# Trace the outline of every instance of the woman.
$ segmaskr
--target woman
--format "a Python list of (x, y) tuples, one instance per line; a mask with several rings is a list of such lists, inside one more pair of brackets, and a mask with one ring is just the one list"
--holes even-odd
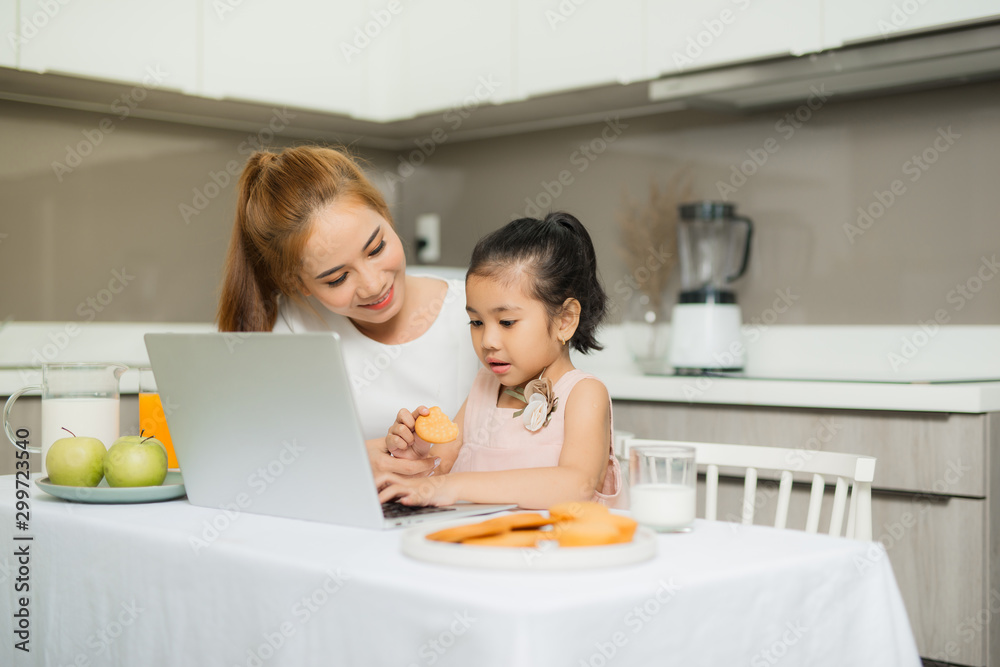
[(220, 331), (338, 332), (374, 473), (427, 474), (437, 465), (433, 459), (411, 461), (390, 457), (383, 436), (394, 420), (399, 405), (439, 405), (447, 415), (457, 413), (479, 366), (468, 336), (464, 283), (407, 274), (404, 251), (384, 198), (349, 156), (332, 149), (304, 145), (277, 153), (257, 152), (250, 157), (240, 179), (236, 217), (227, 258), (217, 320)]

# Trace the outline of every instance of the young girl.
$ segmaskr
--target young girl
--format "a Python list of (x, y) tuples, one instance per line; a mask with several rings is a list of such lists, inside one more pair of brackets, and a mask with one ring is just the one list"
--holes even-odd
[[(405, 504), (447, 505), (458, 501), (489, 503), (516, 502), (520, 507), (544, 509), (561, 502), (594, 499), (611, 505), (621, 489), (619, 464), (613, 454), (611, 405), (607, 390), (598, 379), (574, 368), (570, 355), (570, 347), (584, 353), (601, 348), (593, 334), (605, 315), (607, 297), (597, 277), (595, 252), (588, 233), (576, 218), (566, 213), (550, 213), (543, 221), (527, 218), (517, 220), (483, 238), (474, 249), (466, 281), (466, 299), (473, 344), (482, 365), (467, 398), (455, 419), (461, 435), (455, 442), (434, 446), (433, 454), (441, 459), (440, 470), (428, 478), (404, 478), (390, 473), (376, 476), (381, 501), (396, 499)], [(415, 411), (401, 410), (385, 440), (394, 456), (422, 455), (430, 446), (414, 435), (415, 418), (428, 410), (422, 406)]]

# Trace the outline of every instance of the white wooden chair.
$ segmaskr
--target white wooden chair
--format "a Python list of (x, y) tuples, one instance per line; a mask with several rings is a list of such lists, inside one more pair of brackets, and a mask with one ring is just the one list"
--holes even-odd
[(786, 527), (794, 473), (812, 474), (812, 483), (805, 531), (814, 533), (818, 531), (824, 490), (828, 477), (837, 480), (828, 534), (835, 536), (842, 535), (844, 512), (850, 485), (850, 501), (845, 536), (854, 539), (870, 541), (872, 537), (871, 494), (876, 458), (851, 454), (775, 447), (638, 439), (629, 439), (626, 448), (643, 445), (685, 445), (695, 448), (699, 471), (704, 465), (706, 476), (706, 495), (704, 519), (717, 520), (719, 468), (745, 468), (741, 524), (753, 524), (758, 470), (780, 471), (780, 479), (774, 525), (777, 529)]

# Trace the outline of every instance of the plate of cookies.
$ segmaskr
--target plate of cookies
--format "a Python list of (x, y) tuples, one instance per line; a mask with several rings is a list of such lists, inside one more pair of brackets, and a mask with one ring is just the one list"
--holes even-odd
[(639, 526), (631, 518), (610, 512), (606, 507), (597, 503), (573, 502), (554, 506), (545, 514), (537, 512), (520, 512), (478, 521), (460, 521), (443, 524), (423, 525), (410, 529), (402, 536), (402, 552), (415, 559), (442, 564), (478, 568), (550, 571), (618, 566), (641, 562), (652, 558), (656, 552), (656, 536), (651, 530)]

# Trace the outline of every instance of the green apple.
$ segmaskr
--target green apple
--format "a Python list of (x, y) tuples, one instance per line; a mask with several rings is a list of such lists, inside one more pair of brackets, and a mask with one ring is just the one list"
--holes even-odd
[(98, 439), (90, 437), (74, 437), (59, 438), (50, 446), (45, 458), (45, 468), (52, 483), (57, 485), (91, 487), (97, 487), (104, 475), (104, 464), (107, 451), (104, 444)]
[(144, 442), (148, 444), (155, 444), (160, 446), (166, 454), (166, 447), (161, 441), (153, 436), (144, 436), (144, 430), (138, 435), (128, 435), (119, 437), (113, 444), (124, 442), (132, 444), (139, 444)]
[(126, 487), (159, 486), (164, 480), (167, 473), (167, 458), (166, 449), (162, 442), (151, 436), (144, 437), (140, 435), (123, 436), (117, 439), (108, 450), (104, 460), (104, 475), (111, 487)]

